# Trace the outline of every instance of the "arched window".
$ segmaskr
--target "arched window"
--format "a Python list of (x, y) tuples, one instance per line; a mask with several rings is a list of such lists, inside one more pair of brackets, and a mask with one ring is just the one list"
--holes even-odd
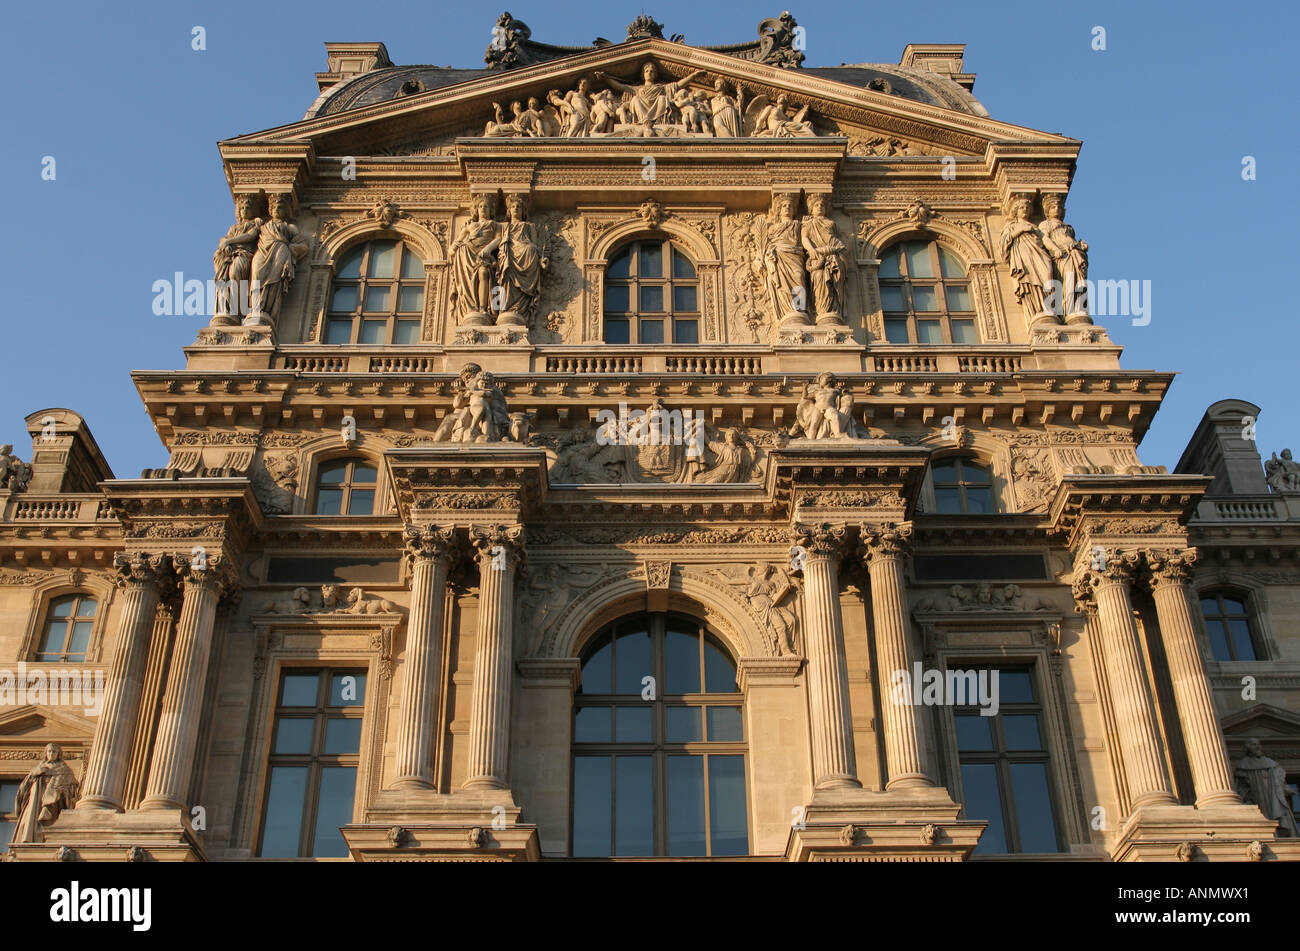
[(624, 246), (610, 259), (605, 278), (605, 308), (604, 341), (611, 344), (695, 344), (699, 342), (699, 283), (694, 264), (677, 245), (667, 239), (643, 239)]
[(343, 458), (328, 461), (321, 464), (318, 471), (312, 513), (319, 515), (373, 515), (377, 480), (377, 468), (365, 459)]
[(1201, 594), (1200, 599), (1201, 608), (1214, 659), (1220, 661), (1254, 661), (1264, 658), (1264, 653), (1259, 647), (1257, 627), (1251, 614), (1247, 599), (1242, 593), (1231, 590), (1212, 590)]
[(978, 344), (975, 324), (975, 312), (965, 267), (956, 256), (933, 241), (908, 240), (894, 244), (882, 252), (879, 270), (879, 284), (887, 342), (903, 344)]
[(98, 600), (86, 594), (72, 594), (52, 599), (48, 605), (35, 656), (37, 662), (85, 662), (93, 629)]
[(656, 855), (713, 856), (749, 854), (742, 698), (736, 684), (736, 664), (700, 621), (674, 615), (640, 614), (612, 623), (594, 638), (583, 660), (581, 685), (575, 698), (573, 758), (572, 856)]
[(414, 251), (401, 240), (376, 240), (353, 248), (340, 258), (335, 272), (327, 318), (324, 343), (329, 344), (415, 344), (419, 342), (425, 282), (424, 263)]
[(992, 514), (995, 510), (994, 506), (992, 474), (989, 466), (970, 456), (945, 456), (931, 461), (931, 472), (938, 514)]

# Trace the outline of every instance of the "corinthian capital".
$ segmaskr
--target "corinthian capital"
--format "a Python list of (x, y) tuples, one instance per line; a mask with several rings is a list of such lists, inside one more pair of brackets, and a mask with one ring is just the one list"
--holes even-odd
[(864, 563), (869, 564), (873, 559), (907, 557), (911, 552), (914, 529), (911, 522), (880, 525), (862, 524), (860, 531), (860, 550)]
[(436, 525), (418, 526), (407, 524), (404, 529), (405, 541), (405, 551), (407, 559), (413, 562), (420, 559), (441, 560), (451, 561), (455, 548), (454, 529)]
[(1093, 586), (1098, 586), (1108, 583), (1131, 584), (1141, 564), (1142, 558), (1140, 552), (1115, 548), (1104, 548), (1098, 545), (1086, 556), (1089, 560), (1084, 567)]
[(212, 585), (219, 593), (224, 593), (233, 589), (237, 583), (236, 571), (230, 560), (221, 553), (209, 553), (201, 547), (196, 547), (191, 553), (176, 553), (170, 557), (178, 578), (189, 588)]
[(167, 580), (166, 576), (170, 574), (171, 564), (169, 557), (165, 555), (156, 555), (140, 552), (117, 552), (114, 557), (114, 568), (117, 574), (116, 583), (118, 587), (123, 588), (132, 585), (149, 585), (160, 586)]
[(1199, 557), (1198, 551), (1192, 547), (1188, 549), (1150, 549), (1144, 553), (1152, 587), (1157, 588), (1167, 585), (1185, 585), (1191, 582), (1193, 575), (1193, 569)]
[(507, 564), (513, 564), (522, 558), (524, 550), (524, 527), (517, 525), (473, 526), (470, 531), (470, 540), (478, 552), (478, 557), (481, 565), (488, 563), (503, 567)]
[(847, 534), (847, 528), (842, 524), (825, 522), (813, 525), (797, 524), (792, 527), (790, 537), (792, 547), (802, 549), (805, 556), (827, 558), (835, 557), (841, 554)]

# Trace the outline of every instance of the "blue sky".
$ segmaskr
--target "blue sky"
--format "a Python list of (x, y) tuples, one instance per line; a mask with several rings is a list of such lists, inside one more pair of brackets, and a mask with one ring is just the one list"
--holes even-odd
[[(0, 234), (0, 258), (11, 268), (1, 336), (0, 440), (29, 450), (22, 417), (44, 407), (65, 406), (84, 415), (117, 475), (129, 478), (167, 458), (129, 378), (129, 370), (178, 368), (203, 319), (153, 315), (151, 285), (177, 271), (207, 279), (212, 251), (234, 214), (215, 143), (220, 139), (297, 120), (316, 95), (314, 72), (325, 69), (324, 41), (383, 40), (395, 62), (478, 67), (500, 5), (382, 4), (159, 0), (113, 4), (56, 2), (8, 7), (8, 92), (0, 105), (0, 197), (11, 216)], [(1127, 367), (1180, 373), (1139, 453), (1144, 463), (1174, 465), (1206, 406), (1231, 395), (1263, 406), (1257, 434), (1263, 455), (1300, 442), (1293, 406), (1296, 379), (1294, 278), (1300, 254), (1296, 165), (1300, 158), (1292, 65), (1300, 13), (1284, 0), (1236, 5), (1161, 2), (1064, 4), (929, 0), (910, 4), (804, 3), (791, 9), (806, 30), (808, 65), (897, 61), (907, 42), (964, 42), (977, 97), (998, 118), (1084, 140), (1067, 217), (1090, 246), (1093, 277), (1152, 281), (1152, 320), (1145, 328), (1118, 317), (1105, 320)], [(617, 40), (642, 8), (695, 45), (735, 42), (753, 37), (757, 21), (780, 10), (736, 2), (632, 4), (511, 0), (510, 10), (544, 42), (579, 45), (601, 35)], [(206, 51), (191, 50), (191, 29), (206, 29)], [(56, 180), (41, 180), (43, 156), (56, 159)], [(1257, 180), (1242, 181), (1245, 155), (1256, 158)], [(1105, 27), (1107, 50), (1092, 50), (1093, 27)]]

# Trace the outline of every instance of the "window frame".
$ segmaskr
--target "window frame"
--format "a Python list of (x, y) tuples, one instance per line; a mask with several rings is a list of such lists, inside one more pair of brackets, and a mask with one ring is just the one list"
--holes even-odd
[[(105, 603), (103, 597), (98, 593), (80, 590), (50, 592), (41, 599), (30, 649), (26, 654), (32, 663), (63, 664), (79, 664), (91, 662), (97, 640), (97, 634)], [(76, 621), (89, 621), (90, 629), (85, 648), (78, 660), (69, 659), (68, 647)], [(60, 651), (43, 652), (41, 648), (51, 622), (59, 620), (64, 621), (65, 631)], [(69, 615), (62, 619), (51, 617), (54, 604), (65, 599), (73, 599), (73, 605)], [(95, 603), (95, 612), (88, 616), (80, 616), (76, 613), (85, 599)], [(52, 658), (45, 655), (54, 654)]]
[[(1248, 590), (1220, 584), (1196, 592), (1198, 612), (1211, 659), (1215, 663), (1253, 663), (1266, 661), (1270, 658), (1253, 593)], [(1243, 658), (1236, 656), (1235, 640), (1226, 621), (1237, 618), (1245, 620), (1255, 657)], [(1219, 623), (1230, 657), (1217, 657), (1214, 648), (1214, 639), (1211, 633), (1213, 621)], [(1242, 603), (1244, 610), (1239, 616), (1224, 613), (1224, 597)], [(1211, 616), (1206, 615), (1203, 602), (1212, 598), (1216, 601), (1218, 613)]]
[[(670, 236), (643, 235), (623, 242), (609, 254), (602, 279), (602, 342), (614, 346), (697, 346), (702, 343), (703, 317), (702, 307), (703, 283), (697, 263), (682, 243)], [(642, 277), (639, 273), (642, 246), (657, 244), (661, 251), (661, 275), (657, 277)], [(644, 312), (640, 309), (640, 291), (643, 286), (662, 288), (664, 310)], [(695, 291), (695, 310), (678, 312), (675, 305), (675, 290), (679, 287), (692, 287)], [(626, 287), (628, 292), (628, 311), (610, 311), (609, 293), (610, 286)], [(660, 342), (643, 343), (642, 320), (662, 323), (665, 329), (664, 340)], [(628, 339), (625, 344), (608, 341), (610, 319), (625, 321), (628, 327)], [(610, 268), (625, 252), (629, 255), (628, 277), (610, 278)], [(693, 276), (678, 278), (673, 273), (673, 255), (680, 255), (691, 267)], [(696, 338), (694, 342), (678, 340), (678, 323), (694, 322)]]
[[(368, 456), (353, 454), (339, 454), (320, 459), (316, 463), (308, 509), (308, 515), (327, 518), (372, 517), (379, 513), (380, 501), (380, 466)], [(346, 462), (344, 477), (341, 482), (323, 487), (331, 489), (342, 489), (339, 513), (319, 512), (322, 473), (326, 467), (340, 462)], [(350, 511), (353, 490), (368, 487), (372, 493), (372, 504), (370, 513), (354, 513)], [(373, 483), (356, 482), (353, 477), (357, 463), (373, 468), (375, 474)]]
[[(428, 301), (427, 263), (422, 255), (404, 236), (395, 237), (372, 236), (351, 245), (335, 255), (323, 317), (322, 343), (329, 346), (362, 346), (369, 347), (416, 346), (422, 342), (423, 320)], [(369, 275), (371, 256), (376, 245), (392, 243), (395, 254), (392, 278), (376, 278)], [(367, 289), (386, 285), (390, 290), (390, 305), (386, 313), (364, 311)], [(402, 288), (420, 287), (421, 296), (419, 313), (398, 311)], [(340, 286), (356, 288), (356, 302), (351, 312), (335, 311), (333, 307), (336, 292)], [(381, 320), (385, 322), (383, 340), (376, 343), (359, 342), (364, 322)], [(361, 251), (360, 272), (358, 277), (339, 277), (339, 263), (359, 250)], [(394, 339), (399, 322), (413, 322), (415, 326), (415, 341), (408, 343), (396, 343)], [(413, 255), (420, 265), (419, 277), (402, 277), (402, 266), (407, 254)], [(345, 341), (331, 341), (331, 325), (350, 321), (349, 339)]]
[[(992, 460), (970, 451), (958, 451), (932, 456), (927, 467), (934, 515), (947, 517), (961, 515), (994, 515), (1000, 512), (997, 488), (997, 478)], [(988, 489), (989, 512), (971, 512), (967, 495), (967, 487)], [(940, 487), (947, 489), (956, 488), (961, 510), (954, 512), (947, 512), (940, 510)], [(956, 463), (956, 482), (939, 482), (936, 477), (935, 468), (937, 463)], [(988, 479), (984, 483), (963, 478), (967, 466), (972, 464), (982, 469)]]
[(15, 811), (9, 813), (0, 808), (0, 828), (7, 824), (8, 831), (0, 831), (0, 856), (8, 852), (12, 837), (15, 832), (19, 818), (19, 814), (16, 810), (16, 799), (18, 790), (24, 777), (18, 776), (0, 775), (0, 786), (10, 784), (14, 787), (15, 797)]
[[(898, 346), (981, 346), (977, 302), (969, 266), (957, 252), (936, 238), (912, 235), (900, 237), (892, 241), (878, 252), (877, 291), (881, 309), (881, 342)], [(923, 244), (927, 247), (934, 277), (919, 276), (914, 278), (907, 273), (910, 266), (905, 248), (908, 244)], [(938, 311), (916, 311), (913, 289), (920, 286), (932, 287), (940, 306)], [(942, 338), (940, 343), (920, 342), (918, 320), (937, 320)], [(949, 305), (949, 286), (963, 286), (972, 307), (969, 311), (954, 310)], [(974, 339), (968, 342), (954, 342), (952, 320), (969, 321)], [(886, 309), (885, 289), (894, 287), (900, 289), (905, 311)], [(961, 266), (962, 277), (944, 277), (941, 251), (947, 253)], [(908, 339), (904, 341), (889, 340), (889, 324), (901, 320), (906, 321)], [(892, 254), (899, 261), (898, 276), (882, 274), (887, 256)]]

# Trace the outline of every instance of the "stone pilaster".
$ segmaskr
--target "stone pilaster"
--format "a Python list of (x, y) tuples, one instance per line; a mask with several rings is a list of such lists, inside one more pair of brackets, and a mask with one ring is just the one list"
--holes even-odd
[(1233, 787), (1232, 774), (1196, 634), (1196, 627), (1189, 600), (1192, 569), (1197, 557), (1196, 549), (1180, 550), (1150, 550), (1145, 553), (1161, 634), (1165, 647), (1181, 726), (1192, 774), (1198, 808), (1241, 803)]
[(222, 556), (210, 556), (204, 566), (176, 555), (177, 568), (183, 579), (183, 596), (175, 643), (146, 792), (140, 808), (185, 808), (189, 783), (192, 776), (218, 600), (224, 587)]
[(844, 526), (826, 523), (816, 526), (798, 526), (792, 534), (793, 543), (802, 547), (807, 665), (807, 683), (809, 695), (814, 789), (860, 788), (857, 775), (838, 589), (838, 561), (842, 556), (846, 530)]
[(1143, 806), (1176, 804), (1163, 755), (1153, 702), (1139, 647), (1130, 590), (1139, 561), (1138, 553), (1109, 549), (1098, 553), (1098, 567), (1088, 570), (1075, 586), (1075, 598), (1087, 611), (1095, 611), (1101, 649), (1128, 787), (1131, 809), (1135, 811)]
[(121, 809), (141, 700), (144, 672), (162, 584), (166, 581), (171, 566), (168, 557), (134, 553), (118, 553), (114, 561), (118, 574), (117, 584), (122, 594), (120, 626), (103, 707), (87, 763), (78, 808)]
[[(897, 671), (902, 671), (910, 683), (917, 654), (911, 634), (905, 583), (906, 560), (909, 556), (913, 531), (911, 522), (882, 527), (864, 526), (861, 533), (863, 556), (870, 575), (873, 623), (875, 628), (877, 656), (876, 661), (878, 689), (886, 691)], [(934, 786), (933, 780), (926, 773), (921, 742), (923, 727), (919, 698), (912, 697), (907, 705), (891, 702), (881, 702), (887, 765), (886, 790)]]
[(513, 525), (471, 529), (471, 539), (477, 549), (480, 573), (478, 629), (469, 738), (466, 789), (508, 789), (509, 720), (511, 705), (512, 660), (515, 572), (523, 551), (523, 526)]
[(418, 528), (408, 525), (406, 529), (406, 556), (410, 565), (411, 596), (406, 635), (404, 670), (404, 689), (397, 735), (394, 787), (433, 788), (433, 750), (439, 689), (443, 618), (447, 576), (452, 557), (454, 536), (452, 530), (433, 526)]

